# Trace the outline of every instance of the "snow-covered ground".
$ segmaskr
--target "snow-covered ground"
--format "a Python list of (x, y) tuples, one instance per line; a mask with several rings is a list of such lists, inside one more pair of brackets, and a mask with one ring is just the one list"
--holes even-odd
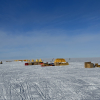
[[(84, 68), (84, 61), (80, 59), (75, 61), (75, 59), (68, 59), (69, 63), (69, 65), (65, 66), (56, 66), (42, 67), (39, 65), (35, 65), (25, 66), (24, 63), (26, 62), (3, 62), (3, 64), (0, 64), (0, 100), (100, 100), (100, 68)], [(96, 63), (100, 63), (98, 58), (98, 60), (94, 59), (96, 60), (90, 61)]]

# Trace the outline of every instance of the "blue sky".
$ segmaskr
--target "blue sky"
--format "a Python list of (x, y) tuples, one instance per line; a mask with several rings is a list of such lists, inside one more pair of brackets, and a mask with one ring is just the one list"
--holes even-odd
[(100, 0), (0, 0), (0, 59), (23, 59), (44, 58), (70, 58), (95, 57), (100, 57)]

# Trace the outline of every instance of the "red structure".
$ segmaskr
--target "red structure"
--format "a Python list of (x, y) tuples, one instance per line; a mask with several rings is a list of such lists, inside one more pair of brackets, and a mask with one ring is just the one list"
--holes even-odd
[(25, 63), (25, 65), (28, 65), (28, 63)]

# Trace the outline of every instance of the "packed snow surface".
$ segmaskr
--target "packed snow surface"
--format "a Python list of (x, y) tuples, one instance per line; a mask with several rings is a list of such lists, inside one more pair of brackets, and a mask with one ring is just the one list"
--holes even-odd
[(69, 65), (65, 66), (54, 66), (42, 67), (39, 65), (33, 65), (25, 66), (25, 62), (3, 62), (3, 64), (0, 64), (0, 100), (100, 100), (100, 68), (84, 68), (84, 62), (69, 62)]

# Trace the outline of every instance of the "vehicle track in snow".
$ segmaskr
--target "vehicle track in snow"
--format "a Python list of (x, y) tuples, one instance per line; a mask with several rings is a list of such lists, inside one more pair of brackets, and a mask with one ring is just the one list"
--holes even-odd
[[(51, 68), (52, 67), (43, 68), (36, 66), (35, 65), (33, 69), (33, 66), (19, 66), (17, 69), (16, 66), (11, 65), (11, 68), (6, 67), (6, 71), (2, 66), (0, 73), (0, 100), (100, 100), (99, 93), (100, 95), (100, 90), (99, 79), (97, 82), (97, 78), (98, 80), (100, 75), (99, 73), (99, 69), (97, 70), (95, 69), (85, 69), (79, 70), (81, 69), (80, 67), (81, 63), (77, 65), (79, 66), (75, 68), (73, 67), (74, 63), (71, 63), (73, 64), (66, 67), (60, 67), (56, 66)], [(92, 73), (96, 70), (96, 73), (94, 74)], [(72, 69), (71, 67), (72, 66)]]

